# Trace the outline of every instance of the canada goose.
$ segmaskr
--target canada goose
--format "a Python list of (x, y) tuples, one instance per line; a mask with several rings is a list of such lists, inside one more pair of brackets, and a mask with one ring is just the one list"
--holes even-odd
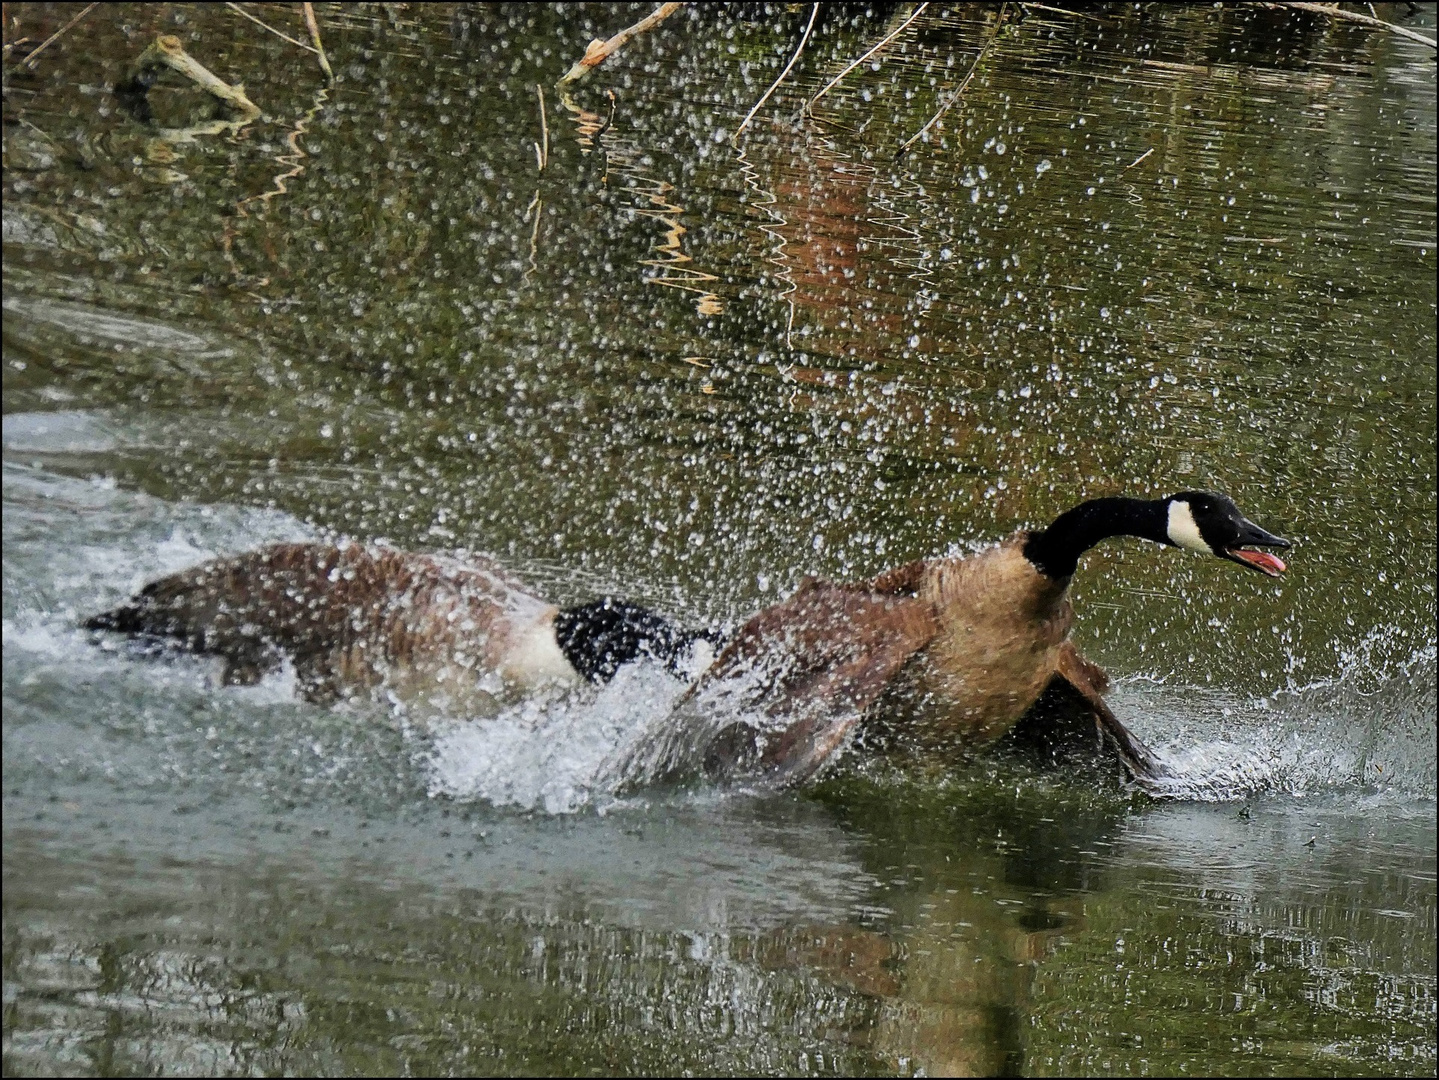
[(1087, 501), (1061, 515), (1043, 531), (1024, 531), (973, 555), (915, 561), (856, 584), (842, 585), (807, 579), (792, 597), (755, 615), (741, 628), (683, 699), (668, 722), (641, 742), (619, 768), (627, 785), (703, 772), (713, 776), (753, 776), (774, 784), (799, 783), (813, 775), (863, 726), (864, 733), (932, 753), (993, 744), (1018, 726), (1040, 725), (1028, 734), (1043, 739), (1053, 735), (1052, 713), (1078, 716), (1135, 778), (1142, 780), (1162, 777), (1162, 765), (1112, 714), (1101, 696), (1109, 683), (1103, 671), (1083, 658), (1068, 639), (1074, 613), (1065, 595), (1081, 554), (1108, 537), (1128, 535), (1227, 559), (1277, 578), (1285, 563), (1255, 546), (1286, 548), (1291, 544), (1248, 521), (1226, 495), (1183, 492), (1156, 500), (1111, 497)]
[[(1277, 578), (1286, 568), (1276, 556), (1252, 548), (1290, 545), (1244, 518), (1227, 496), (1187, 491), (1161, 499), (1103, 498), (1081, 503), (1041, 531), (1023, 531), (975, 555), (915, 561), (853, 585), (807, 579), (793, 596), (746, 621), (665, 721), (617, 766), (628, 785), (702, 772), (718, 778), (753, 777), (776, 786), (803, 782), (832, 759), (864, 720), (870, 734), (934, 752), (984, 746), (1032, 723), (1040, 740), (1052, 736), (1051, 714), (1075, 718), (1138, 779), (1158, 777), (1163, 768), (1111, 713), (1102, 698), (1108, 678), (1067, 640), (1074, 613), (1065, 596), (1080, 555), (1107, 537), (1129, 535), (1225, 558)], [(128, 604), (87, 620), (86, 628), (177, 639), (188, 648), (225, 657), (227, 683), (250, 682), (288, 656), (303, 694), (317, 701), (375, 687), (414, 693), (430, 688), (457, 698), (608, 679), (627, 661), (648, 654), (681, 675), (701, 640), (719, 643), (713, 633), (687, 631), (637, 605), (610, 598), (563, 610), (538, 599), (487, 559), (406, 553), (351, 544), (282, 544), (205, 564), (151, 583)]]

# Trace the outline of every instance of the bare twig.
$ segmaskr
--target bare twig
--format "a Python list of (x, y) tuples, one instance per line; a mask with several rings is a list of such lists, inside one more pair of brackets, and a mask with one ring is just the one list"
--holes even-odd
[(315, 48), (287, 35), (247, 12), (236, 3), (227, 2), (226, 6), (238, 14), (260, 26), (264, 29), (285, 41), (308, 51), (317, 52)]
[(543, 144), (536, 142), (536, 150), (539, 163), (539, 171), (544, 171), (548, 161), (549, 140), (544, 93), (541, 85), (537, 83), (536, 88), (539, 101), (539, 110)]
[(1154, 149), (1152, 146), (1127, 166), (1126, 167), (1126, 171), (1135, 167), (1154, 153)]
[(848, 65), (823, 88), (810, 99), (805, 108), (806, 113), (826, 94), (854, 69), (860, 66), (892, 41), (910, 25), (929, 5), (929, 0), (918, 4), (912, 13), (898, 27), (862, 56)]
[(31, 52), (23, 63), (26, 68), (33, 70), (37, 62), (39, 55), (93, 10), (99, 3), (90, 3), (82, 10)]
[(1304, 2), (1272, 2), (1261, 5), (1269, 8), (1298, 10), (1322, 15), (1379, 29), (1385, 29), (1398, 35), (1425, 45), (1431, 48), (1439, 49), (1439, 42), (1407, 28), (1369, 16), (1341, 9), (1334, 5)]
[(327, 85), (334, 86), (335, 78), (321, 41), (319, 26), (314, 12), (312, 3), (307, 2), (302, 4), (302, 8), (307, 28), (310, 34), (322, 70), (327, 80)]
[(820, 5), (816, 2), (812, 4), (810, 18), (795, 53), (778, 77), (750, 110), (738, 127), (731, 141), (735, 142), (756, 114), (788, 74), (803, 51), (816, 19)]
[(564, 85), (582, 78), (635, 36), (650, 29), (673, 13), (682, 5), (676, 2), (662, 4), (647, 17), (617, 33), (607, 40), (596, 39), (591, 41), (583, 57), (567, 72), (557, 85)]
[(900, 147), (895, 156), (896, 160), (904, 155), (914, 143), (922, 138), (939, 120), (960, 97), (978, 69), (984, 57), (997, 38), (1006, 16), (1008, 4), (1002, 5), (994, 27), (977, 55), (971, 68), (952, 95), (944, 102), (932, 118), (913, 136)]

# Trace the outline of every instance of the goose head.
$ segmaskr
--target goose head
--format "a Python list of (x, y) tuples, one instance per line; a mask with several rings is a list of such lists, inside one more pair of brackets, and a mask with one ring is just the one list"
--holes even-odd
[(1167, 497), (1166, 539), (1170, 544), (1228, 560), (1277, 578), (1286, 570), (1285, 563), (1275, 555), (1254, 549), (1264, 547), (1285, 549), (1291, 546), (1290, 541), (1270, 533), (1244, 517), (1232, 500), (1222, 494), (1190, 491)]

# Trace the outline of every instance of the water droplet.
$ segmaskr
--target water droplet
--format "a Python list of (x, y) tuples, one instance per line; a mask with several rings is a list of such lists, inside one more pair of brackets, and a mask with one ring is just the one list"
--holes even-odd
[(1036, 175), (1041, 175), (1052, 168), (1051, 162), (1047, 159), (1043, 159), (1036, 165), (1035, 169)]

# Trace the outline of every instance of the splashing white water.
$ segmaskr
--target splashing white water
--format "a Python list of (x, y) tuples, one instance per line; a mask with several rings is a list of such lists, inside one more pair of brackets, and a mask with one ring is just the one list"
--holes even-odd
[(1371, 651), (1363, 644), (1346, 654), (1346, 663), (1338, 675), (1243, 705), (1210, 702), (1205, 712), (1225, 719), (1198, 723), (1162, 752), (1175, 775), (1152, 788), (1159, 797), (1224, 802), (1261, 792), (1305, 796), (1340, 787), (1358, 787), (1412, 797), (1433, 798), (1436, 792), (1436, 717), (1435, 646), (1425, 645), (1386, 671), (1377, 671), (1366, 661)]
[(613, 767), (651, 725), (666, 718), (687, 685), (669, 675), (659, 663), (647, 661), (623, 666), (608, 684), (597, 690), (586, 688), (561, 697), (533, 698), (505, 709), (493, 718), (439, 721), (430, 725), (434, 735), (430, 761), (430, 794), (565, 815), (588, 807), (604, 810), (620, 778)]

